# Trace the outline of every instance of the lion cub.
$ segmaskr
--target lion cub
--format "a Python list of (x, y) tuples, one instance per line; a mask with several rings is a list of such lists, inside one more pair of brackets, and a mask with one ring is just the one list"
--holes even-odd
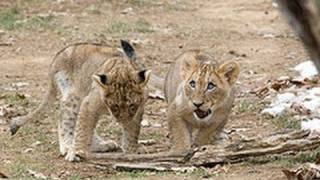
[(234, 93), (235, 91), (233, 87), (237, 79), (240, 70), (238, 63), (231, 61), (219, 65), (209, 56), (198, 50), (193, 50), (186, 52), (179, 56), (171, 66), (166, 77), (165, 86), (165, 91), (166, 99), (169, 105), (168, 114), (168, 122), (170, 135), (173, 145), (170, 151), (179, 154), (187, 153), (193, 146), (199, 146), (208, 144), (219, 135), (226, 123), (235, 97)]
[(122, 145), (121, 147), (124, 152), (131, 152), (135, 151), (140, 131), (140, 124), (144, 110), (144, 106), (147, 99), (147, 92), (144, 90), (150, 76), (150, 71), (145, 69), (143, 65), (138, 62), (135, 51), (131, 45), (125, 41), (121, 41), (122, 50), (124, 54), (116, 48), (112, 47), (95, 44), (78, 44), (69, 46), (58, 53), (50, 67), (49, 77), (50, 79), (47, 95), (37, 110), (25, 116), (16, 118), (11, 122), (11, 131), (14, 135), (19, 128), (28, 121), (37, 118), (41, 118), (42, 112), (46, 109), (48, 104), (52, 104), (56, 98), (57, 91), (60, 95), (61, 118), (58, 124), (58, 130), (60, 151), (62, 155), (66, 155), (65, 159), (69, 161), (79, 161), (80, 157), (84, 157), (88, 151), (95, 152), (102, 152), (115, 150), (118, 146), (112, 141), (104, 141), (96, 134), (94, 130), (100, 115), (107, 113), (112, 114), (122, 126), (123, 130)]

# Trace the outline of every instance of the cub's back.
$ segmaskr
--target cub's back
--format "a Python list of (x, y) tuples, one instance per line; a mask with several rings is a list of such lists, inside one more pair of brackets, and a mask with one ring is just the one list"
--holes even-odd
[(119, 52), (116, 48), (105, 45), (89, 43), (78, 43), (80, 44), (75, 44), (68, 46), (57, 53), (51, 65), (50, 70), (50, 77), (55, 77), (56, 73), (60, 73), (68, 78), (68, 80), (74, 88), (82, 91), (87, 92), (91, 86), (93, 73), (97, 71), (107, 60), (117, 56), (121, 56), (121, 52)]

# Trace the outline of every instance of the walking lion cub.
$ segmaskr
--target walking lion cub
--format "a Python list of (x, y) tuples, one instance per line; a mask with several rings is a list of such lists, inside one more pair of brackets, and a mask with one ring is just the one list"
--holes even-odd
[(47, 105), (51, 104), (56, 100), (58, 92), (60, 102), (61, 118), (58, 124), (59, 145), (61, 154), (66, 155), (65, 159), (69, 161), (79, 161), (81, 157), (85, 157), (87, 152), (103, 152), (115, 150), (118, 146), (114, 141), (104, 141), (96, 134), (94, 130), (100, 115), (107, 113), (112, 114), (122, 126), (123, 131), (122, 144), (121, 148), (125, 152), (134, 152), (137, 147), (137, 143), (140, 130), (140, 124), (144, 110), (144, 106), (147, 99), (147, 92), (144, 90), (150, 76), (150, 70), (146, 70), (143, 65), (138, 62), (135, 51), (131, 45), (125, 41), (121, 41), (122, 52), (114, 47), (104, 46), (96, 44), (77, 44), (66, 47), (57, 54), (50, 67), (49, 78), (50, 78), (49, 87), (46, 97), (38, 108), (33, 112), (25, 116), (13, 119), (11, 123), (11, 131), (14, 135), (22, 125), (33, 119), (38, 119), (43, 118), (43, 112), (47, 109)]
[(220, 65), (209, 56), (199, 50), (192, 50), (186, 52), (179, 56), (171, 66), (166, 77), (164, 90), (169, 107), (168, 112), (168, 122), (170, 135), (172, 142), (171, 152), (174, 154), (182, 154), (187, 153), (193, 147), (205, 145), (210, 143), (218, 137), (226, 123), (232, 107), (235, 96), (235, 92), (234, 85), (238, 77), (240, 69), (238, 63), (232, 61), (226, 62)]

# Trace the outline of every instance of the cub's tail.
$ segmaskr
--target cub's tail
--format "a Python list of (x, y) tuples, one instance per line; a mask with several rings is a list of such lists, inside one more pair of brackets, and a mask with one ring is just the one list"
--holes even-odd
[(13, 118), (10, 123), (10, 129), (11, 135), (12, 135), (16, 134), (20, 127), (27, 123), (32, 121), (36, 119), (43, 119), (46, 112), (49, 108), (47, 107), (49, 106), (55, 101), (56, 95), (56, 89), (52, 80), (51, 80), (49, 85), (48, 90), (45, 95), (39, 107), (32, 112), (24, 116), (21, 116)]

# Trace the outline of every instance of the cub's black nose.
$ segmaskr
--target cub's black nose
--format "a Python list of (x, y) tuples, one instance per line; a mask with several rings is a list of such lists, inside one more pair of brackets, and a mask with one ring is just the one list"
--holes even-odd
[(198, 108), (200, 107), (205, 103), (201, 102), (193, 102), (193, 105)]

